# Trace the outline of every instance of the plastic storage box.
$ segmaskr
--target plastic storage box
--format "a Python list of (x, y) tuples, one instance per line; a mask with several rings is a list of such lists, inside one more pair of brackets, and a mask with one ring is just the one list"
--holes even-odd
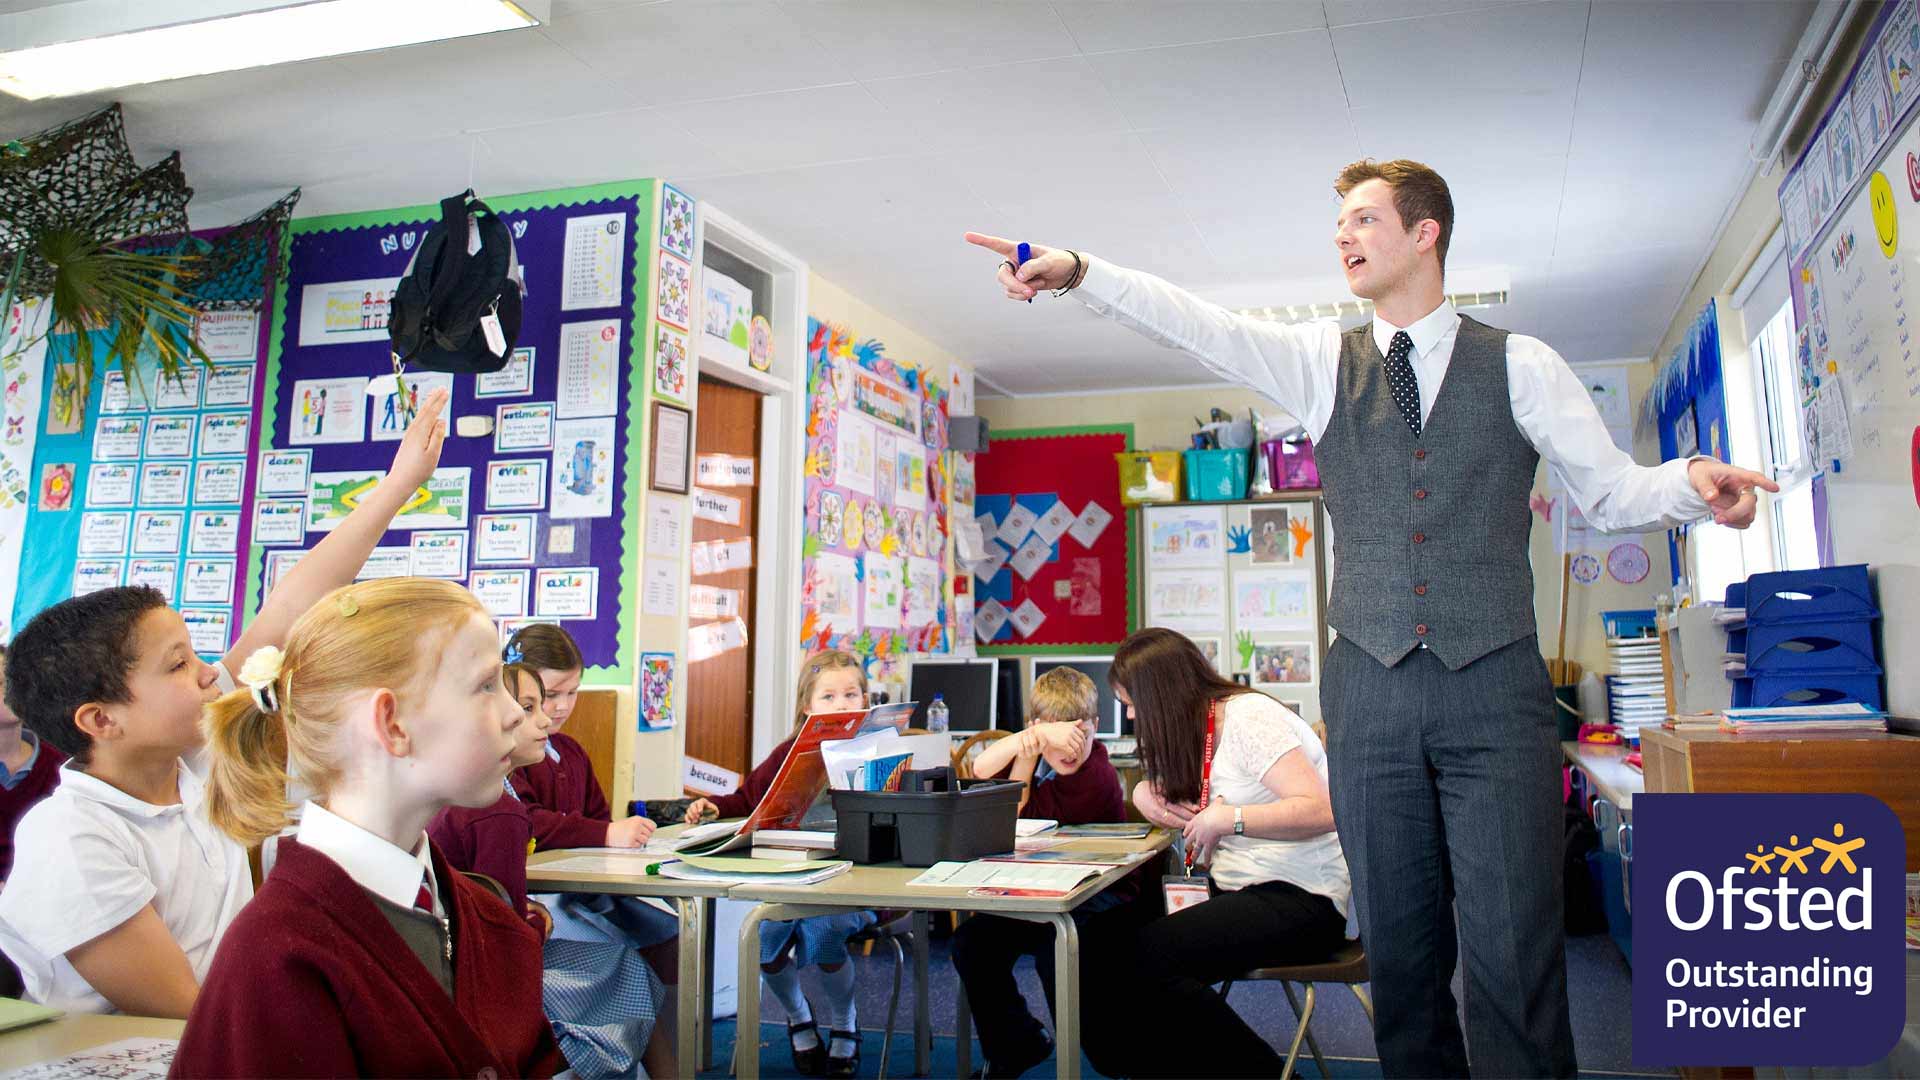
[(1274, 490), (1311, 490), (1321, 487), (1312, 441), (1303, 438), (1296, 440), (1271, 440), (1262, 444), (1261, 451), (1267, 460), (1269, 480)]
[(1118, 466), (1120, 495), (1123, 505), (1131, 506), (1144, 504), (1177, 502), (1182, 498), (1182, 457), (1180, 451), (1127, 451), (1115, 455)]
[(1192, 450), (1184, 452), (1185, 462), (1186, 496), (1189, 501), (1229, 501), (1245, 499), (1249, 482), (1250, 450), (1244, 449)]
[[(1739, 649), (1745, 656), (1745, 672), (1734, 679), (1733, 696), (1735, 707), (1770, 707), (1858, 702), (1876, 710), (1884, 707), (1880, 658), (1872, 624), (1879, 619), (1867, 566), (1859, 564), (1751, 575), (1740, 595), (1747, 615), (1743, 633), (1730, 634), (1729, 650)], [(1728, 601), (1733, 604), (1736, 590), (1729, 588)]]
[(926, 867), (942, 861), (960, 861), (1014, 851), (1021, 782), (1008, 780), (956, 780), (951, 767), (907, 772), (902, 792), (864, 792), (834, 789), (830, 793), (836, 817), (836, 847), (838, 855), (859, 865), (896, 860), (909, 867)]

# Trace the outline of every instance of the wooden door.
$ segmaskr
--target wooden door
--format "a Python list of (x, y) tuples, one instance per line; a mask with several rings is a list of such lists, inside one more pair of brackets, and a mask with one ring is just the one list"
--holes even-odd
[[(754, 664), (755, 570), (749, 567), (691, 578), (692, 584), (726, 591), (748, 630), (747, 646), (689, 664), (687, 683), (685, 754), (743, 774), (751, 768)], [(755, 544), (752, 561), (756, 565), (766, 555), (756, 546), (762, 394), (703, 377), (699, 380), (695, 456), (722, 455), (754, 461), (755, 487), (714, 487), (714, 493), (739, 502), (739, 522), (727, 523), (692, 516), (692, 542), (747, 540)], [(695, 614), (689, 597), (689, 626), (695, 626), (720, 620)]]

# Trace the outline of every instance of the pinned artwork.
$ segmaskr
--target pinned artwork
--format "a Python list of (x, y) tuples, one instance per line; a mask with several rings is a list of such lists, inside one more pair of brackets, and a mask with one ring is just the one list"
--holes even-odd
[(692, 273), (689, 261), (664, 250), (660, 252), (656, 312), (658, 319), (684, 332), (691, 328)]
[(654, 370), (654, 389), (657, 394), (681, 400), (685, 400), (688, 372), (687, 335), (683, 332), (661, 324), (656, 334)]
[(695, 202), (671, 185), (663, 184), (661, 188), (662, 207), (661, 212), (660, 247), (684, 259), (691, 260), (694, 256), (695, 216)]
[(640, 715), (639, 720), (641, 730), (655, 731), (668, 729), (674, 726), (674, 654), (664, 652), (648, 652), (641, 655)]

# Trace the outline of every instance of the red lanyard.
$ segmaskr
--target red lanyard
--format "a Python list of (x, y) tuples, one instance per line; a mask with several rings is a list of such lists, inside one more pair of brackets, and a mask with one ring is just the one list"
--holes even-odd
[[(1203, 754), (1203, 762), (1199, 804), (1203, 811), (1210, 803), (1211, 768), (1214, 755), (1218, 701), (1209, 704)], [(1195, 849), (1190, 845), (1186, 848), (1185, 865), (1189, 873), (1193, 865)]]

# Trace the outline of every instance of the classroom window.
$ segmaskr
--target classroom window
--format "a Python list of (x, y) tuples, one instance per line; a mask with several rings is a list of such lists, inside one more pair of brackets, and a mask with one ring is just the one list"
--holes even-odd
[(1771, 543), (1774, 566), (1780, 569), (1805, 569), (1819, 566), (1812, 493), (1813, 467), (1802, 426), (1798, 387), (1799, 379), (1793, 307), (1790, 300), (1779, 307), (1753, 341), (1753, 352), (1765, 400), (1764, 413), (1767, 429), (1767, 472), (1783, 488), (1778, 495), (1767, 497), (1771, 512)]

